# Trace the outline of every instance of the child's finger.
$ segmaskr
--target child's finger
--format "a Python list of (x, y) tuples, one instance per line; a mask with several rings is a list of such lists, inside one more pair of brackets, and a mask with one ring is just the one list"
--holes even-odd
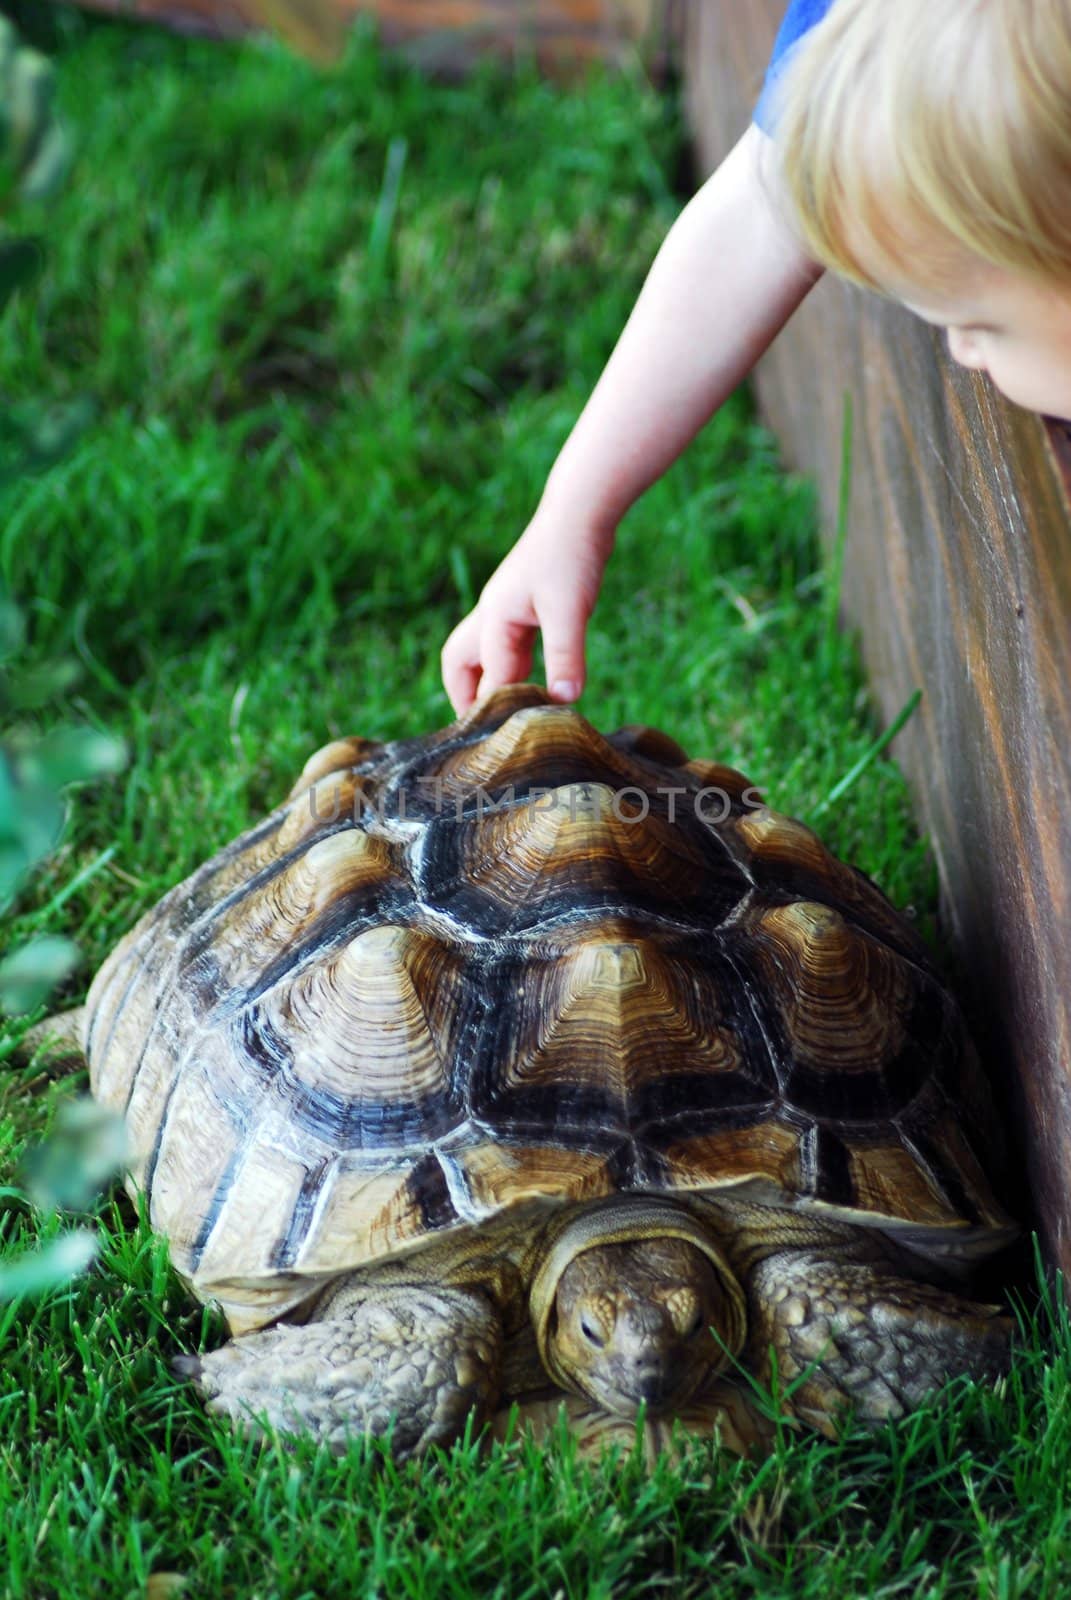
[(477, 695), (481, 674), (479, 655), (479, 627), (474, 615), (470, 613), (452, 632), (441, 650), (441, 673), (444, 686), (456, 715), (460, 716), (470, 707)]
[(553, 698), (563, 702), (577, 699), (583, 688), (586, 674), (584, 644), (587, 620), (585, 611), (574, 603), (566, 603), (541, 619), (547, 687)]
[(460, 717), (470, 708), (478, 696), (480, 689), (481, 674), (479, 666), (465, 665), (455, 672), (446, 689), (456, 715)]
[(485, 626), (481, 642), (480, 656), (483, 672), (480, 688), (481, 697), (501, 685), (524, 681), (530, 673), (536, 628), (534, 624), (503, 619)]

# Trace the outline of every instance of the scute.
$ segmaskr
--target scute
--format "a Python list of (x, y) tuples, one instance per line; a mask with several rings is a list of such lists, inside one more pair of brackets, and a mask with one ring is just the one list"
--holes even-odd
[(574, 920), (625, 904), (644, 909), (648, 917), (682, 925), (720, 925), (750, 890), (748, 880), (727, 854), (711, 849), (708, 840), (676, 825), (632, 796), (600, 782), (573, 783), (553, 787), (538, 797), (460, 819), (442, 816), (429, 823), (418, 888), (428, 903), (479, 927), (486, 936), (528, 931), (562, 917)]
[(632, 725), (605, 737), (580, 715), (527, 684), (499, 691), (451, 726), (418, 740), (338, 740), (311, 758), (286, 804), (170, 892), (111, 954), (89, 993), (88, 1050), (95, 1094), (127, 1112), (137, 1149), (131, 1181), (148, 1193), (152, 1223), (169, 1236), (176, 1265), (201, 1296), (219, 1298), (237, 1332), (294, 1309), (336, 1273), (423, 1247), (444, 1233), (627, 1190), (714, 1196), (726, 1190), (910, 1234), (953, 1252), (959, 1237), (1002, 1243), (1004, 1223), (951, 1099), (970, 1060), (960, 1018), (915, 934), (873, 883), (831, 855), (807, 827), (770, 809), (740, 772), (688, 756), (660, 731)]

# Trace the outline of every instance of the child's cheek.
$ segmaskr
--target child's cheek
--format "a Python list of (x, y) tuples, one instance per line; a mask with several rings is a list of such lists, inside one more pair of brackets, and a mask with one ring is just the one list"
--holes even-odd
[(1071, 420), (1071, 365), (1066, 365), (1051, 356), (1044, 358), (1038, 353), (1016, 352), (994, 349), (990, 353), (984, 367), (996, 388), (1012, 402), (1029, 410)]

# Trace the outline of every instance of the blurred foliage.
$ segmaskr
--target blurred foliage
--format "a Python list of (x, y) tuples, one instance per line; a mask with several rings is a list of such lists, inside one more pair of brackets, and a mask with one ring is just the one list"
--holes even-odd
[(85, 1211), (90, 1208), (101, 1188), (123, 1162), (126, 1154), (126, 1140), (122, 1121), (110, 1110), (87, 1096), (66, 1101), (61, 1108), (48, 1138), (31, 1147), (22, 1159), (21, 1182), (31, 1202), (46, 1213), (64, 1210)]
[[(8, 1207), (35, 1207), (47, 1217), (57, 1219), (61, 1211), (86, 1211), (126, 1157), (127, 1143), (123, 1119), (85, 1095), (69, 1101), (61, 1107), (49, 1136), (28, 1149), (21, 1164), (21, 1187), (0, 1187), (0, 1203)], [(54, 1232), (34, 1249), (0, 1264), (0, 1303), (27, 1295), (42, 1294), (66, 1282), (89, 1266), (98, 1252), (96, 1231), (82, 1227)]]
[[(64, 791), (68, 785), (119, 771), (126, 762), (123, 742), (91, 727), (61, 726), (41, 735), (30, 722), (9, 719), (33, 707), (38, 698), (63, 685), (73, 673), (73, 663), (57, 662), (50, 674), (42, 669), (20, 671), (10, 644), (22, 635), (22, 617), (10, 601), (0, 596), (0, 779), (0, 915), (7, 913), (31, 870), (58, 844), (65, 817)], [(0, 958), (0, 1008), (16, 1014), (33, 1010), (73, 970), (79, 954), (72, 940), (54, 934), (41, 934)]]
[(79, 1228), (64, 1231), (35, 1250), (24, 1254), (0, 1267), (0, 1303), (30, 1295), (43, 1294), (67, 1282), (90, 1266), (97, 1253), (96, 1235), (89, 1229)]
[[(19, 658), (25, 642), (25, 621), (13, 601), (0, 590), (0, 812), (0, 914), (8, 910), (27, 875), (57, 844), (64, 820), (63, 791), (69, 784), (119, 770), (125, 761), (122, 744), (93, 728), (66, 726), (41, 735), (23, 718), (41, 709), (70, 683), (74, 672), (69, 661), (20, 671)], [(53, 114), (51, 67), (42, 55), (22, 45), (11, 23), (0, 17), (0, 205), (43, 198), (55, 190), (68, 165), (68, 140)], [(0, 413), (0, 484), (26, 472), (39, 470), (60, 457), (85, 422), (86, 402), (75, 401), (59, 408), (32, 404)], [(78, 955), (72, 940), (45, 934), (0, 959), (0, 1006), (11, 1013), (32, 1010), (72, 970)], [(13, 295), (34, 277), (42, 255), (37, 238), (0, 235), (0, 315)]]
[(51, 66), (42, 54), (24, 45), (10, 22), (0, 17), (0, 200), (6, 201), (15, 189), (26, 199), (40, 199), (55, 191), (65, 174), (70, 150), (65, 132), (52, 113), (53, 81)]
[[(0, 915), (8, 911), (28, 874), (58, 843), (65, 816), (63, 792), (69, 784), (121, 769), (126, 755), (120, 742), (90, 727), (60, 726), (42, 734), (30, 719), (73, 681), (74, 664), (64, 661), (31, 669), (19, 663), (26, 641), (23, 615), (10, 597), (0, 590), (0, 903)], [(0, 206), (45, 198), (55, 190), (68, 165), (68, 142), (52, 111), (52, 75), (45, 57), (23, 46), (11, 24), (0, 17)], [(122, 1160), (124, 1140), (122, 1121), (85, 1097), (63, 1107), (52, 1135), (27, 1154), (24, 1190), (5, 1186), (0, 1196), (8, 1205), (31, 1204), (50, 1216), (62, 1209), (86, 1209)], [(87, 405), (79, 399), (61, 407), (30, 404), (0, 414), (0, 484), (45, 467), (60, 457), (84, 424)], [(15, 1014), (35, 1009), (72, 970), (79, 955), (72, 939), (43, 933), (0, 959), (0, 1007)], [(62, 1231), (0, 1268), (0, 1301), (48, 1291), (87, 1268), (97, 1251), (96, 1233), (82, 1228)], [(0, 311), (37, 273), (42, 253), (37, 238), (0, 234)]]

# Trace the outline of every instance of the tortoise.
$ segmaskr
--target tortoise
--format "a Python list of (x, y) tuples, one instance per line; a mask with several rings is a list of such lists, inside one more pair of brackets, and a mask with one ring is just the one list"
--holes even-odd
[(311, 758), (286, 802), (170, 891), (121, 942), (94, 978), (81, 1031), (94, 1096), (125, 1113), (135, 1155), (128, 1178), (194, 1295), (222, 1306), (233, 1338), (219, 1350), (178, 1361), (215, 1409), (246, 1427), (310, 1433), (337, 1450), (354, 1434), (383, 1434), (400, 1457), (459, 1436), (470, 1414), (502, 1428), (512, 1406), (541, 1426), (564, 1404), (587, 1449), (646, 1424), (649, 1449), (666, 1443), (674, 1419), (744, 1450), (764, 1436), (753, 1388), (777, 1375), (787, 1413), (832, 1433), (845, 1405), (870, 1424), (902, 1414), (953, 1375), (995, 1376), (1008, 1362), (1009, 1322), (998, 1306), (968, 1297), (979, 1266), (1017, 1231), (991, 1190), (981, 1158), (987, 1114), (965, 1025), (917, 933), (870, 879), (833, 856), (806, 825), (773, 811), (739, 771), (688, 756), (667, 734), (634, 724), (606, 736), (531, 684), (496, 690), (456, 722), (427, 736), (390, 742), (339, 739)]

